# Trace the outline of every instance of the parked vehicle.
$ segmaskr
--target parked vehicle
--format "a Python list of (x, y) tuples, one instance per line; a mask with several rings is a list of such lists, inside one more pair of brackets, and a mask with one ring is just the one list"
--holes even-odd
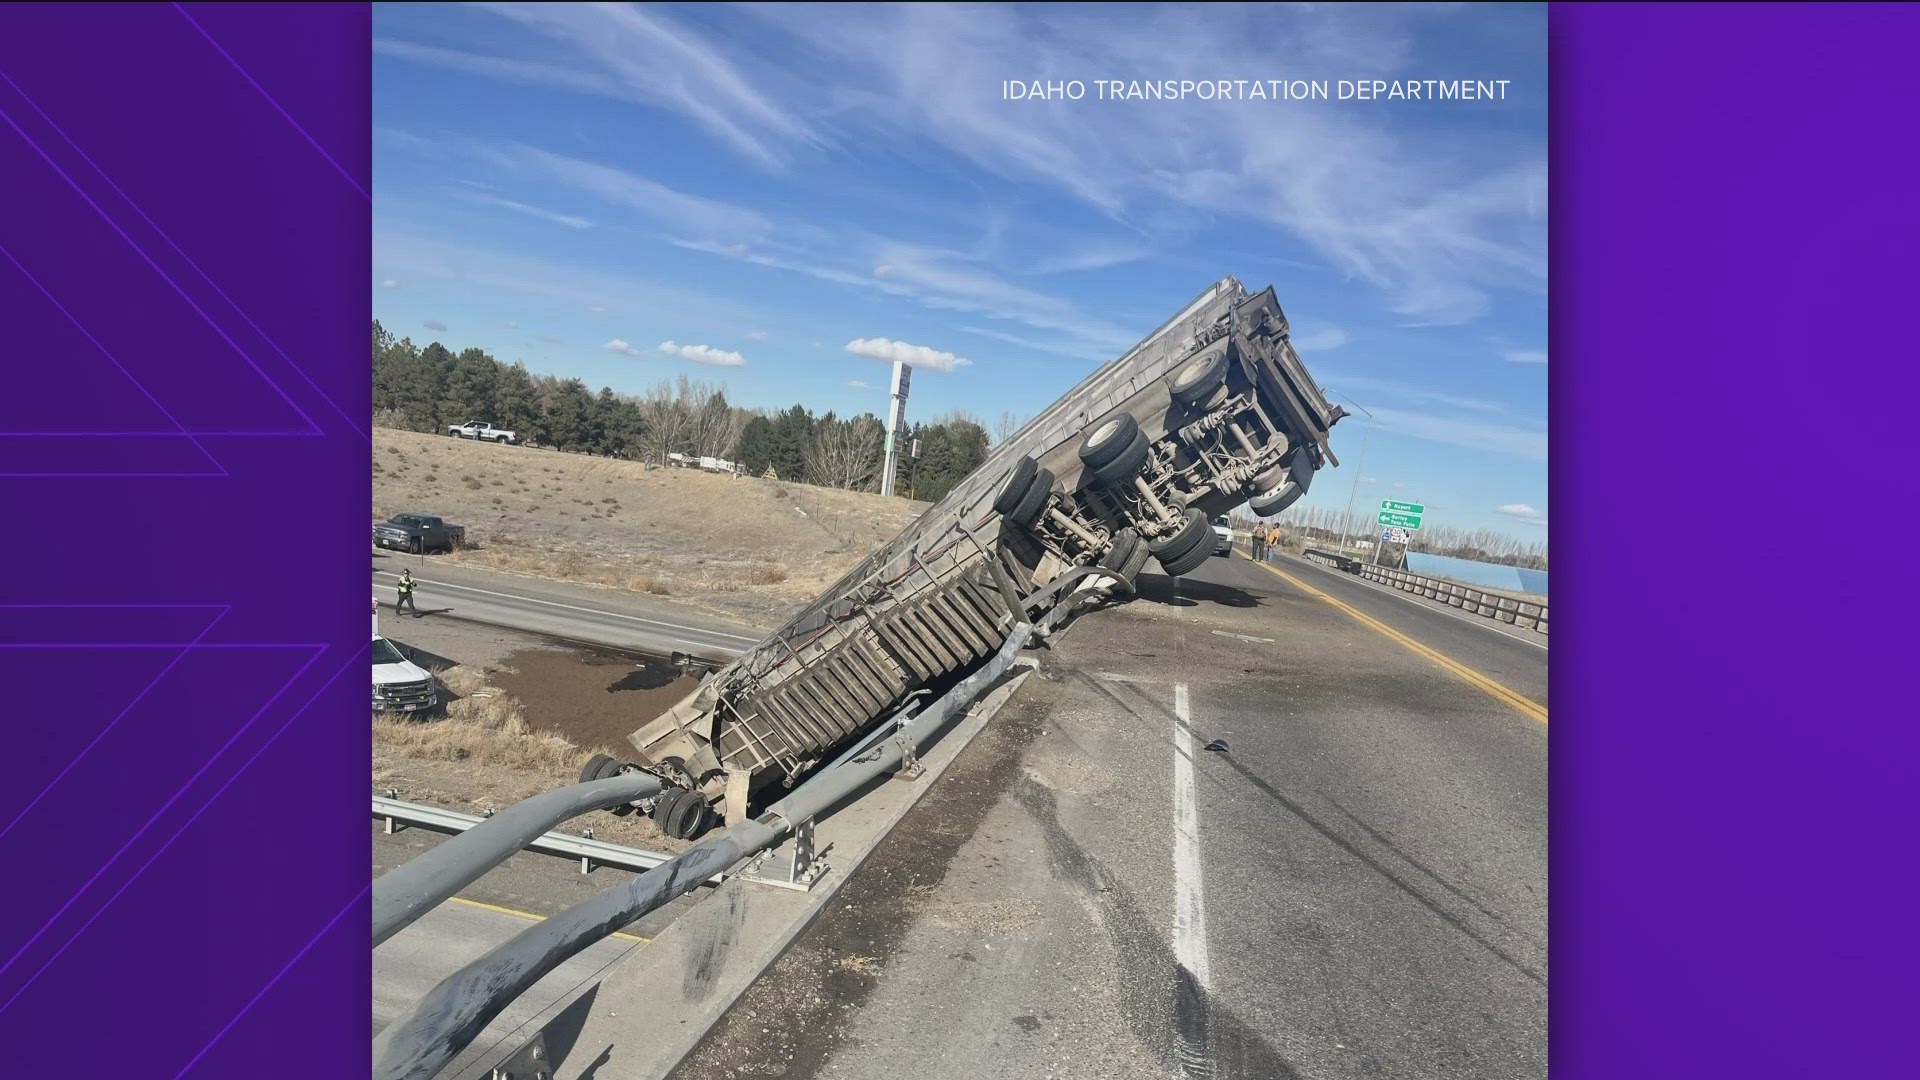
[(372, 639), (372, 709), (376, 712), (418, 713), (430, 710), (439, 704), (438, 693), (433, 676), (413, 662), (398, 645), (376, 634)]
[[(653, 817), (670, 836), (691, 837), (723, 818), (729, 825), (746, 819), (755, 790), (772, 783), (795, 784), (918, 692), (970, 669), (999, 648), (1014, 624), (1067, 619), (1097, 604), (1125, 601), (1150, 558), (1169, 576), (1185, 575), (1205, 562), (1220, 542), (1211, 520), (1244, 502), (1258, 516), (1277, 515), (1306, 492), (1317, 469), (1337, 462), (1328, 445), (1329, 428), (1346, 413), (1325, 398), (1290, 343), (1289, 324), (1271, 289), (1250, 296), (1236, 279), (1217, 282), (1125, 355), (1101, 367), (996, 448), (979, 468), (771, 636), (704, 679), (692, 694), (630, 736), (640, 766), (671, 785), (652, 805)], [(589, 765), (590, 779), (624, 766), (602, 755)]]
[(1216, 543), (1213, 550), (1213, 554), (1219, 556), (1230, 556), (1233, 542), (1233, 532), (1227, 516), (1223, 514), (1213, 518), (1211, 525), (1212, 530), (1216, 537)]
[(447, 434), (452, 437), (462, 438), (516, 445), (521, 441), (518, 432), (493, 427), (490, 421), (470, 421), (463, 424), (449, 426)]
[(464, 527), (445, 523), (440, 517), (416, 513), (401, 513), (373, 527), (373, 543), (380, 547), (417, 553), (454, 550), (464, 543)]

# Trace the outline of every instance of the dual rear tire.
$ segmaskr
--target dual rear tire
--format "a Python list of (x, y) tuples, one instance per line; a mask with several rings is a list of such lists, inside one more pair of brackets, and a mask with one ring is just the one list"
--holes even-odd
[(1024, 456), (1014, 465), (993, 504), (993, 510), (1014, 527), (1024, 529), (1030, 527), (1042, 513), (1051, 494), (1055, 478), (1050, 470), (1041, 467), (1029, 456)]
[(1120, 413), (1095, 426), (1086, 437), (1079, 452), (1081, 462), (1106, 487), (1120, 487), (1132, 480), (1145, 465), (1149, 454), (1149, 443), (1132, 414)]
[(1206, 517), (1198, 509), (1187, 509), (1179, 529), (1170, 536), (1151, 542), (1149, 547), (1167, 575), (1175, 577), (1184, 575), (1204, 564), (1212, 553), (1217, 539)]

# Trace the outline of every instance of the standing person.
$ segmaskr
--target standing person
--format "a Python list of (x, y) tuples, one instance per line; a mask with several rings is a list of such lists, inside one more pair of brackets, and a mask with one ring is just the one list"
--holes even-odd
[(414, 601), (415, 584), (410, 569), (404, 569), (396, 586), (397, 592), (397, 597), (395, 605), (396, 615), (403, 607), (414, 612), (417, 618), (419, 613)]
[(1272, 562), (1271, 555), (1281, 542), (1281, 532), (1279, 526), (1275, 525), (1269, 529), (1267, 540), (1267, 561)]
[(1264, 561), (1266, 531), (1256, 524), (1249, 532), (1250, 554), (1251, 558), (1256, 561)]

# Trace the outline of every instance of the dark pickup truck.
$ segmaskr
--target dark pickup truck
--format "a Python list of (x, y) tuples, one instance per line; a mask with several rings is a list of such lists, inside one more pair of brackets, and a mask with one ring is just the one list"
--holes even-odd
[(401, 513), (373, 527), (373, 543), (380, 547), (419, 553), (437, 550), (453, 551), (464, 543), (464, 527), (446, 523), (437, 516), (413, 513)]

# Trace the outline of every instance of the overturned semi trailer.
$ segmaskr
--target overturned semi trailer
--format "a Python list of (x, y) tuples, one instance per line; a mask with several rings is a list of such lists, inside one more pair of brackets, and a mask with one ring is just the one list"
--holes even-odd
[[(704, 679), (694, 692), (631, 736), (637, 764), (670, 785), (650, 807), (654, 818), (671, 836), (693, 837), (722, 817), (730, 824), (743, 820), (754, 791), (773, 782), (791, 784), (921, 690), (963, 671), (995, 651), (1015, 622), (1037, 622), (1059, 604), (1125, 598), (1149, 557), (1174, 577), (1200, 566), (1214, 550), (1210, 519), (1246, 501), (1256, 515), (1276, 515), (1306, 492), (1317, 469), (1336, 462), (1328, 446), (1328, 430), (1345, 412), (1327, 401), (1290, 344), (1288, 321), (1270, 288), (1253, 295), (1228, 277), (1215, 284), (1125, 355), (1102, 366), (994, 450), (978, 470), (769, 637)], [(624, 766), (598, 757), (584, 780), (613, 773)]]

